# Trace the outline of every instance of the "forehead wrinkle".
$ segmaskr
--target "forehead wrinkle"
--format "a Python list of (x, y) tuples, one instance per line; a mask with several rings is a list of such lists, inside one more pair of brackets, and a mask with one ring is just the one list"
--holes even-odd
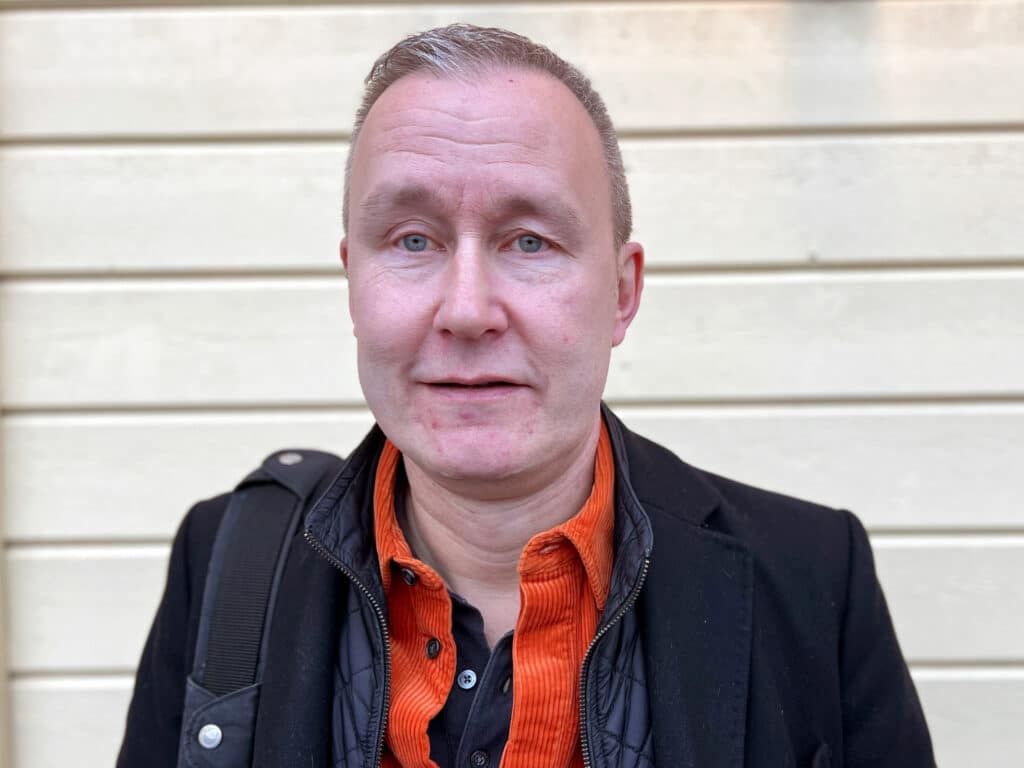
[(483, 147), (491, 149), (510, 148), (524, 148), (536, 153), (542, 152), (545, 147), (545, 137), (531, 134), (530, 138), (537, 141), (526, 141), (524, 136), (505, 137), (500, 135), (488, 136), (477, 135), (470, 131), (445, 133), (432, 127), (429, 131), (414, 125), (400, 125), (381, 129), (378, 141), (380, 148), (389, 153), (433, 154), (425, 147), (432, 143), (470, 147)]
[[(399, 125), (406, 124), (414, 125), (418, 122), (416, 117), (423, 113), (430, 115), (442, 115), (454, 123), (470, 125), (494, 123), (500, 125), (506, 124), (507, 118), (485, 113), (478, 115), (467, 114), (465, 110), (459, 111), (455, 109), (445, 109), (436, 105), (426, 105), (410, 104), (395, 112), (395, 118)], [(470, 101), (466, 104), (471, 107), (476, 105)]]
[[(400, 148), (404, 142), (426, 139), (458, 145), (477, 146), (513, 146), (541, 152), (548, 146), (550, 139), (546, 121), (535, 119), (531, 120), (517, 114), (500, 115), (486, 114), (478, 116), (451, 111), (435, 106), (410, 105), (378, 116), (378, 141), (389, 150)], [(431, 119), (441, 115), (441, 120)]]

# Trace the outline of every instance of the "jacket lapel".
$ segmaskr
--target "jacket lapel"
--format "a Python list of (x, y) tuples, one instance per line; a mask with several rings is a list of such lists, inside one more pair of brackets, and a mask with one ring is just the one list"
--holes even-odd
[(620, 438), (618, 477), (628, 477), (633, 496), (649, 517), (653, 533), (653, 550), (647, 582), (641, 595), (640, 606), (656, 765), (701, 768), (739, 768), (743, 763), (752, 629), (752, 559), (747, 549), (736, 540), (706, 527), (715, 511), (725, 503), (714, 487), (692, 468), (665, 449), (618, 426), (611, 434)]
[(642, 604), (643, 637), (652, 714), (656, 765), (704, 768), (739, 768), (743, 763), (751, 636), (752, 570), (749, 552), (726, 537), (693, 527), (651, 509), (655, 548)]

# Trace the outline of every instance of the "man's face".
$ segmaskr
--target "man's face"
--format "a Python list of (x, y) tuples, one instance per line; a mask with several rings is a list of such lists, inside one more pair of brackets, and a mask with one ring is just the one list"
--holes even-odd
[(349, 302), (357, 343), (360, 381), (368, 403), (383, 430), (410, 461), (435, 478), (488, 488), (497, 496), (552, 481), (592, 444), (599, 428), (599, 403), (606, 379), (611, 349), (621, 341), (637, 307), (641, 288), (642, 249), (633, 243), (615, 251), (609, 182), (598, 133), (585, 110), (565, 86), (550, 76), (532, 71), (500, 70), (467, 82), (421, 74), (406, 76), (390, 86), (373, 106), (360, 133), (350, 180), (349, 233), (340, 250), (349, 275)]

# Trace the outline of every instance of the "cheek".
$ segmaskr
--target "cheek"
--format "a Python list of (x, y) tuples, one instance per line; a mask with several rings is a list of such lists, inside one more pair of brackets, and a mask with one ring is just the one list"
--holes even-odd
[(423, 305), (414, 287), (396, 285), (392, 282), (380, 280), (371, 282), (350, 282), (350, 306), (355, 333), (361, 353), (371, 353), (373, 357), (401, 357), (409, 346), (418, 346), (422, 338), (424, 324), (429, 328), (429, 315), (422, 310)]
[(595, 348), (610, 347), (615, 323), (616, 304), (613, 292), (589, 285), (588, 289), (580, 289), (560, 291), (549, 299), (540, 317), (546, 328), (547, 338), (572, 354), (573, 349), (578, 349), (579, 353), (592, 355)]
[(550, 373), (551, 384), (571, 392), (589, 391), (596, 387), (603, 389), (613, 338), (615, 311), (615, 303), (608, 290), (581, 290), (578, 285), (576, 290), (560, 291), (548, 298), (530, 317), (532, 349), (543, 357), (543, 365)]

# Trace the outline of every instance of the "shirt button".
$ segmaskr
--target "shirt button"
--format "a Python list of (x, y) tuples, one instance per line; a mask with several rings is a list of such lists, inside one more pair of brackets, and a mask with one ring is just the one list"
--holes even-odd
[(483, 750), (476, 750), (470, 755), (469, 760), (470, 765), (474, 768), (485, 768), (489, 763), (489, 754)]
[(477, 681), (477, 677), (474, 671), (470, 669), (465, 669), (457, 675), (457, 683), (462, 690), (469, 690), (473, 688)]
[(401, 570), (401, 576), (407, 585), (412, 586), (417, 582), (418, 578), (415, 572), (411, 569), (407, 567), (403, 567)]
[(441, 642), (436, 638), (430, 638), (426, 644), (426, 654), (429, 659), (435, 659), (440, 654), (441, 648)]

